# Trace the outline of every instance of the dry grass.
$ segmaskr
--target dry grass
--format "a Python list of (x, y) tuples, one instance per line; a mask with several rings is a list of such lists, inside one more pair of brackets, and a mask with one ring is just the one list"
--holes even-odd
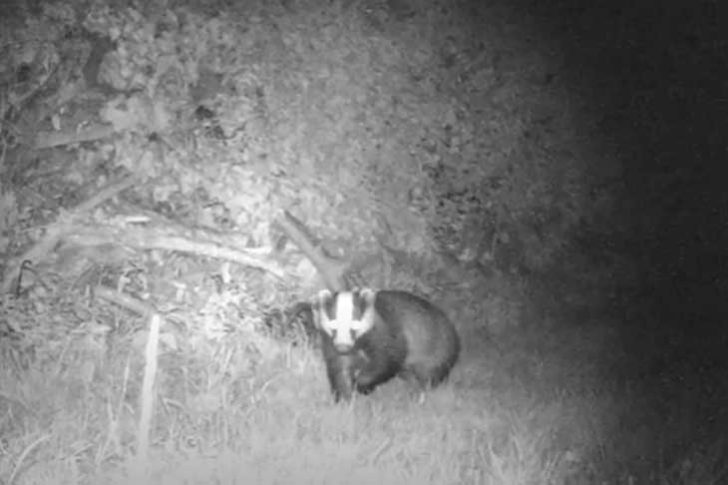
[[(621, 379), (610, 369), (624, 357), (615, 352), (614, 332), (600, 331), (598, 324), (556, 333), (498, 338), (499, 353), (490, 342), (466, 333), (464, 358), (447, 384), (427, 395), (423, 404), (400, 381), (384, 386), (371, 396), (358, 398), (352, 405), (336, 406), (331, 403), (322, 365), (315, 350), (268, 342), (265, 352), (251, 353), (249, 344), (220, 342), (214, 357), (181, 357), (169, 351), (160, 357), (150, 450), (146, 460), (148, 484), (256, 483), (447, 484), (648, 483), (719, 483), (723, 443), (699, 439), (689, 428), (701, 420), (689, 392), (657, 409), (653, 393), (638, 381)], [(117, 347), (96, 361), (90, 374), (87, 354), (66, 349), (65, 357), (28, 366), (3, 365), (0, 377), (3, 449), (0, 459), (0, 475), (7, 484), (139, 483), (135, 465), (142, 372), (141, 353), (126, 346)], [(669, 389), (677, 394), (681, 388), (675, 382)]]

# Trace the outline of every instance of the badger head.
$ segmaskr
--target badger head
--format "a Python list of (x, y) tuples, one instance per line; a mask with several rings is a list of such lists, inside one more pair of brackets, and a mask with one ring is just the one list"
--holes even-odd
[(358, 339), (365, 333), (373, 327), (374, 323), (373, 305), (376, 294), (372, 289), (355, 289), (355, 290), (332, 293), (328, 290), (320, 291), (313, 305), (316, 325), (320, 330), (329, 337), (338, 352), (345, 353), (352, 351)]

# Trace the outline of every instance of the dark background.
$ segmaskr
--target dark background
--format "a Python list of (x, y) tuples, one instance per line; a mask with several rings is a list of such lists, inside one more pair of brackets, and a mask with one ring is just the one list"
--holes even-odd
[(636, 257), (641, 282), (640, 303), (650, 302), (656, 320), (662, 325), (687, 330), (686, 337), (713, 336), (727, 353), (726, 336), (728, 281), (726, 277), (728, 238), (727, 148), (726, 125), (728, 117), (728, 25), (725, 6), (713, 1), (678, 2), (595, 2), (566, 1), (547, 5), (535, 2), (529, 6), (540, 12), (542, 34), (567, 52), (569, 75), (574, 83), (589, 85), (602, 112), (604, 137), (620, 146), (626, 192), (622, 216), (629, 228), (626, 249)]

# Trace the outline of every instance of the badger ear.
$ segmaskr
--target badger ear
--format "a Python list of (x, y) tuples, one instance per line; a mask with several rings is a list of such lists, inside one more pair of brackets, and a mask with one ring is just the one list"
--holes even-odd
[(365, 302), (367, 307), (373, 307), (376, 296), (376, 291), (370, 288), (362, 288), (358, 290), (360, 296)]
[(331, 291), (327, 289), (320, 290), (317, 296), (317, 303), (321, 305), (323, 305), (330, 301), (332, 297), (332, 295)]

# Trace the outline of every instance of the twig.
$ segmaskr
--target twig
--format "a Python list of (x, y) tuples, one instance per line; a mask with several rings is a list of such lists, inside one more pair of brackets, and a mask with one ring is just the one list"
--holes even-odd
[(110, 125), (96, 125), (79, 132), (74, 131), (60, 132), (39, 132), (35, 139), (33, 149), (41, 149), (50, 148), (77, 143), (97, 140), (107, 138), (115, 132), (114, 127)]
[(100, 285), (93, 288), (95, 296), (102, 299), (110, 302), (141, 316), (151, 315), (155, 311), (153, 307), (128, 295), (102, 285)]
[(75, 210), (73, 210), (74, 215), (77, 216), (89, 211), (117, 194), (132, 186), (136, 181), (136, 177), (130, 174), (129, 176), (109, 184), (91, 197), (77, 206)]
[(48, 434), (40, 437), (33, 442), (25, 448), (19, 457), (11, 474), (8, 480), (7, 485), (12, 485), (19, 472), (22, 465), (25, 459), (34, 448), (51, 437), (52, 435)]

